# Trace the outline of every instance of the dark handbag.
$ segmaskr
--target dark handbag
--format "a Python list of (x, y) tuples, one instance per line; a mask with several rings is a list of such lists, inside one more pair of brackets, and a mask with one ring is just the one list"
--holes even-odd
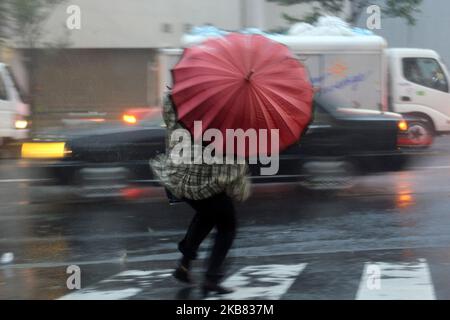
[(183, 200), (181, 200), (175, 196), (166, 188), (165, 187), (166, 194), (168, 198), (169, 204), (172, 205), (178, 204), (183, 202)]

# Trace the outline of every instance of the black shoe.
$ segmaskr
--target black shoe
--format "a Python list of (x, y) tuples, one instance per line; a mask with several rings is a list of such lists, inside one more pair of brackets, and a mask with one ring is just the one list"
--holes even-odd
[(174, 270), (173, 277), (175, 278), (182, 283), (191, 285), (194, 283), (191, 277), (190, 273), (188, 269), (182, 265), (179, 265), (175, 271)]
[(210, 293), (215, 293), (219, 295), (223, 295), (232, 293), (235, 291), (234, 290), (230, 288), (224, 287), (216, 283), (210, 282), (208, 281), (203, 284), (202, 289), (203, 296), (205, 297)]

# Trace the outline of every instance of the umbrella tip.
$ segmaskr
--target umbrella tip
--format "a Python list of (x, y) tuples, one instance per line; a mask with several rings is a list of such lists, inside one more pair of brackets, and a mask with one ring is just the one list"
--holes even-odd
[(255, 72), (255, 71), (253, 68), (248, 74), (246, 78), (244, 78), (248, 81), (250, 81), (250, 80), (252, 76)]

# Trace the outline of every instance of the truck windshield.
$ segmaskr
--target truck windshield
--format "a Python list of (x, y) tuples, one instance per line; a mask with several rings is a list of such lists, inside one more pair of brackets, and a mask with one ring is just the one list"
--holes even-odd
[(403, 58), (403, 67), (404, 77), (408, 80), (412, 82), (426, 87), (445, 92), (449, 92), (449, 86), (447, 81), (446, 76), (437, 60), (430, 58)]

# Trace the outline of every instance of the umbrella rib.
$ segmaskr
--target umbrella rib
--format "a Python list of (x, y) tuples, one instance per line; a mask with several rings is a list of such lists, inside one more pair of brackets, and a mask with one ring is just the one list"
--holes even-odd
[[(203, 52), (208, 55), (216, 59), (235, 70), (235, 72), (241, 72), (240, 68), (232, 62), (233, 61), (228, 58), (225, 58), (215, 52), (214, 53), (209, 50), (204, 49)], [(202, 61), (205, 59), (201, 57), (199, 58), (198, 58), (194, 56), (189, 59), (194, 59)], [(222, 47), (223, 52), (221, 53), (225, 53), (226, 51), (226, 49)]]
[[(268, 106), (269, 104), (272, 108), (267, 108), (268, 111), (271, 116), (272, 119), (274, 119), (274, 113), (273, 115), (274, 110), (278, 115), (277, 118), (282, 121), (285, 127), (289, 129), (289, 133), (294, 139), (298, 139), (298, 136), (293, 135), (293, 131), (300, 131), (296, 129), (300, 126), (296, 123), (295, 124), (297, 128), (292, 129), (292, 125), (289, 124), (282, 115), (280, 111), (284, 111), (282, 112), (285, 116), (286, 114), (287, 113), (283, 110), (279, 110), (275, 107), (276, 103), (275, 104), (272, 98), (270, 98), (262, 89), (258, 92), (261, 94), (261, 98), (267, 102), (265, 105)], [(285, 135), (280, 133), (280, 137), (284, 137)], [(278, 122), (274, 120), (274, 124)], [(281, 131), (283, 129), (279, 128), (277, 128)]]
[[(290, 99), (288, 99), (288, 97), (281, 95), (280, 95), (272, 89), (269, 87), (267, 87), (263, 90), (271, 92), (270, 93), (270, 94), (275, 95), (280, 99), (286, 102), (289, 107), (289, 110), (300, 112), (305, 116), (308, 117), (310, 116), (302, 109), (304, 108), (299, 108), (296, 103), (295, 103)], [(304, 101), (296, 99), (297, 100), (299, 100), (296, 102), (300, 102), (304, 104), (308, 102), (309, 101)], [(311, 99), (307, 99), (312, 101), (312, 89), (311, 92)]]
[[(227, 99), (226, 100), (222, 100), (217, 106), (217, 111), (211, 119), (205, 126), (205, 127), (212, 128), (216, 129), (223, 128), (222, 126), (215, 128), (210, 125), (215, 121), (218, 121), (215, 119), (220, 119), (220, 118), (219, 114), (224, 113), (226, 112), (227, 114), (222, 122), (223, 123), (224, 123), (227, 117), (231, 114), (230, 109), (229, 109), (224, 106), (229, 105), (233, 106), (232, 105), (234, 104), (230, 102), (238, 96), (237, 91), (238, 93), (238, 88), (236, 88), (229, 94)], [(229, 128), (224, 128), (227, 129)]]
[(192, 64), (190, 65), (182, 66), (178, 66), (173, 69), (173, 70), (181, 72), (187, 72), (191, 70), (195, 70), (198, 74), (199, 70), (201, 70), (205, 72), (206, 74), (206, 72), (217, 75), (217, 74), (231, 76), (231, 77), (235, 77), (232, 72), (228, 69), (224, 67), (213, 66), (203, 65), (198, 65)]
[[(233, 84), (225, 84), (227, 85), (218, 86), (213, 90), (208, 91), (204, 90), (203, 89), (203, 94), (205, 94), (201, 99), (201, 100), (195, 102), (195, 105), (200, 106), (204, 106), (207, 101), (215, 96), (224, 92), (228, 87), (233, 86)], [(192, 113), (195, 111), (199, 112), (198, 108), (194, 108), (192, 107), (188, 108), (187, 105), (192, 104), (194, 103), (193, 99), (197, 99), (199, 98), (199, 94), (197, 94), (185, 101), (181, 104), (183, 107), (179, 109), (179, 113), (181, 114), (181, 118), (185, 118), (187, 115)], [(172, 94), (174, 95), (174, 96), (176, 100), (177, 94), (177, 93)], [(184, 109), (188, 109), (187, 111)]]
[(230, 42), (225, 38), (221, 38), (222, 41), (217, 41), (217, 44), (221, 47), (222, 51), (222, 55), (223, 54), (227, 57), (227, 61), (234, 67), (234, 69), (242, 74), (245, 74), (245, 68), (241, 68), (238, 64), (235, 63), (235, 58), (230, 51), (230, 47), (229, 49), (225, 44), (230, 44)]
[[(233, 85), (235, 81), (232, 78), (228, 79), (221, 77), (223, 78), (217, 79), (211, 79), (211, 77), (203, 76), (201, 77), (195, 77), (187, 79), (182, 81), (178, 81), (178, 86), (174, 92), (179, 93), (186, 90), (191, 89), (195, 87), (201, 87), (202, 85), (214, 83), (216, 85), (220, 85), (221, 82), (224, 85), (229, 84)], [(207, 79), (202, 79), (202, 78), (206, 78)], [(193, 81), (197, 80), (197, 82)]]
[(226, 69), (234, 69), (235, 72), (239, 71), (237, 68), (226, 59), (207, 50), (203, 50), (196, 53), (193, 53), (178, 63), (174, 68), (175, 69), (181, 68), (186, 66), (188, 67), (192, 66), (192, 61), (199, 62), (204, 62), (208, 64), (209, 65), (211, 65), (211, 62), (206, 59), (200, 54), (204, 54), (209, 56), (216, 60), (215, 66), (218, 66), (222, 64), (226, 67), (229, 67)]
[[(268, 125), (267, 124), (267, 129), (269, 129), (275, 122), (269, 112), (268, 114), (267, 111), (265, 108), (261, 108), (261, 113), (263, 116), (265, 121)], [(255, 97), (257, 101), (258, 99), (259, 105), (263, 105), (266, 106), (266, 105), (260, 91), (255, 88), (253, 88), (254, 97)]]

